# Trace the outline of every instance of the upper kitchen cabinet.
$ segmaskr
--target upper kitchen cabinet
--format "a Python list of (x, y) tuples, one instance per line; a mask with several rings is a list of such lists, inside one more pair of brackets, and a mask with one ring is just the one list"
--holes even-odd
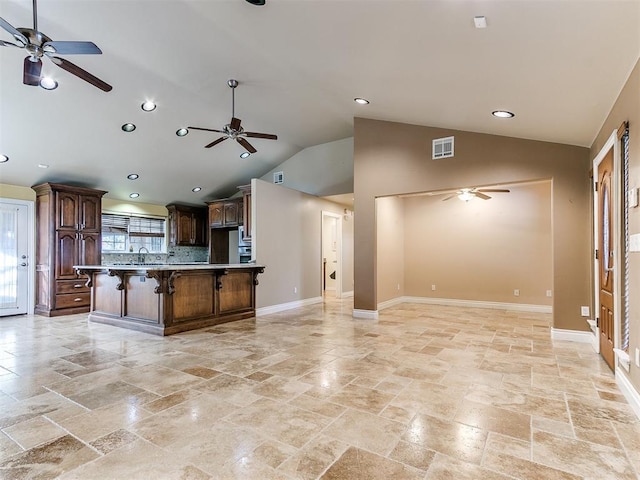
[(105, 191), (52, 183), (45, 183), (32, 187), (36, 194), (36, 300), (35, 313), (52, 316), (89, 312), (90, 290), (85, 284), (85, 279), (79, 277), (74, 269), (74, 265), (95, 265), (101, 263), (101, 199)]
[(243, 224), (243, 205), (242, 198), (229, 198), (231, 199), (219, 200), (208, 202), (209, 210), (209, 224), (211, 228), (219, 228), (236, 227)]
[(208, 242), (207, 235), (207, 208), (194, 207), (175, 204), (166, 205), (169, 215), (169, 246), (207, 246)]

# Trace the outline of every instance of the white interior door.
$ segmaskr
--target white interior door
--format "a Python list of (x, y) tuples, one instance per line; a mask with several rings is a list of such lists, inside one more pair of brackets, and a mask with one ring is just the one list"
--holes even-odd
[(341, 298), (342, 290), (342, 266), (341, 262), (342, 258), (341, 227), (341, 216), (330, 212), (322, 211), (322, 226), (321, 230), (322, 242), (322, 267), (323, 277), (322, 281), (323, 287), (323, 294), (327, 291), (335, 291), (336, 298)]
[(0, 200), (0, 316), (24, 314), (29, 312), (30, 254), (29, 221), (30, 217), (29, 206), (26, 202), (13, 202), (9, 200)]

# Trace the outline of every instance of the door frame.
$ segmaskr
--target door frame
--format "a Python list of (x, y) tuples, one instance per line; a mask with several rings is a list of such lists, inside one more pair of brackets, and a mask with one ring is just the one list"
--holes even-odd
[(27, 315), (33, 315), (35, 306), (35, 268), (36, 264), (35, 259), (35, 202), (28, 200), (22, 200), (5, 197), (0, 197), (0, 202), (15, 204), (21, 206), (26, 207), (27, 211), (27, 249), (29, 261), (29, 267), (27, 270)]
[[(621, 262), (622, 235), (621, 226), (622, 204), (620, 183), (621, 167), (621, 160), (620, 143), (618, 137), (618, 132), (616, 128), (593, 160), (593, 178), (594, 186), (598, 181), (598, 167), (609, 151), (613, 150), (612, 194), (611, 196), (613, 209), (611, 218), (613, 234), (613, 290), (614, 332), (614, 351), (616, 367), (618, 362), (616, 351), (620, 346), (621, 314), (621, 290), (622, 286), (620, 266)], [(594, 317), (598, 316), (600, 311), (599, 284), (599, 265), (601, 258), (596, 258), (595, 251), (599, 244), (599, 225), (598, 221), (599, 199), (599, 191), (594, 190), (593, 201), (593, 224), (594, 260), (593, 269)], [(593, 345), (596, 352), (600, 354), (600, 326), (596, 325), (596, 337)]]
[(336, 266), (336, 287), (335, 294), (337, 299), (342, 298), (342, 264), (343, 260), (342, 255), (343, 248), (342, 243), (342, 215), (333, 212), (322, 210), (321, 215), (321, 236), (320, 240), (321, 244), (320, 253), (320, 259), (321, 282), (320, 286), (321, 292), (321, 296), (324, 296), (323, 281), (324, 283), (324, 272), (322, 266), (324, 250), (324, 237), (325, 233), (324, 222), (325, 217), (336, 218), (336, 257), (337, 261)]

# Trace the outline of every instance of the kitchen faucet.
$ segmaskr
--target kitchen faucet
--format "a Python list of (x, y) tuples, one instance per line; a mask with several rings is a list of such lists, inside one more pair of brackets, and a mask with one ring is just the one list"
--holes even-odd
[(145, 262), (145, 258), (142, 254), (142, 252), (143, 248), (148, 255), (150, 253), (147, 248), (143, 246), (144, 247), (140, 247), (138, 251), (138, 264), (144, 264)]

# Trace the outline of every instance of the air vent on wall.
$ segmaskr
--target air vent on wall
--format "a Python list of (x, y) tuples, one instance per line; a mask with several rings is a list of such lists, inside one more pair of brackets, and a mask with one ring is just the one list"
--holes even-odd
[(283, 171), (278, 171), (280, 172), (274, 172), (273, 175), (273, 183), (276, 184), (283, 184), (284, 182), (284, 175)]
[(454, 136), (444, 138), (436, 139), (432, 140), (432, 159), (439, 159), (453, 157), (454, 155)]

